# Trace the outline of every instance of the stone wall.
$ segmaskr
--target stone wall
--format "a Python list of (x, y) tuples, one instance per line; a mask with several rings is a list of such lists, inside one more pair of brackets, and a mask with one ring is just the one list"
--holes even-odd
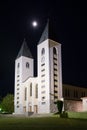
[(58, 109), (56, 104), (54, 104), (54, 100), (51, 100), (50, 105), (50, 112), (53, 113), (58, 112)]
[(64, 110), (67, 111), (73, 111), (78, 112), (82, 111), (82, 101), (69, 100), (64, 100)]

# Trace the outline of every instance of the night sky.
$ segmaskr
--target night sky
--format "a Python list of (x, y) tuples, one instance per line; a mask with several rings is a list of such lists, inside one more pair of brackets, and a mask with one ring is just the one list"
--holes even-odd
[[(13, 93), (14, 91), (14, 70), (15, 60), (19, 51), (21, 46), (24, 39), (25, 38), (29, 48), (30, 48), (32, 54), (35, 59), (35, 77), (37, 74), (37, 70), (36, 72), (37, 64), (36, 58), (37, 46), (38, 42), (42, 33), (44, 29), (48, 18), (53, 26), (54, 26), (56, 35), (55, 39), (56, 41), (61, 43), (62, 45), (62, 67), (63, 83), (78, 86), (87, 87), (87, 24), (86, 3), (82, 3), (85, 0), (76, 2), (76, 0), (38, 0), (34, 1), (28, 0), (8, 0), (0, 2), (0, 96), (4, 96), (8, 93)], [(38, 24), (37, 28), (33, 28), (31, 24), (33, 20), (37, 20)]]

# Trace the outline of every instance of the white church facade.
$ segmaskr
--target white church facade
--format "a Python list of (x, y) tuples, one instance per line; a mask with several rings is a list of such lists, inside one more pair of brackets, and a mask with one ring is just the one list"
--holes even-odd
[(32, 57), (31, 53), (27, 46), (26, 41), (24, 41), (20, 51), (15, 62), (15, 113), (18, 114), (22, 114), (26, 112), (43, 113), (48, 113), (52, 112), (57, 111), (57, 107), (56, 109), (54, 102), (57, 100), (62, 98), (62, 81), (61, 62), (61, 44), (54, 41), (50, 39), (49, 39), (48, 35), (49, 37), (48, 22), (47, 24), (37, 47), (38, 59), (37, 57), (38, 69), (38, 76), (36, 77), (35, 78), (33, 74), (34, 72), (34, 61)]
[[(50, 39), (49, 34), (49, 25), (48, 22), (43, 32), (38, 45), (37, 46), (37, 66), (38, 72), (37, 77), (34, 77), (34, 60), (30, 51), (25, 40), (24, 41), (21, 48), (15, 61), (15, 94), (14, 109), (14, 113), (17, 114), (23, 114), (36, 113), (40, 114), (57, 112), (57, 107), (54, 102), (55, 102), (58, 100), (63, 100), (64, 94), (62, 84), (62, 73), (61, 54), (61, 44)], [(87, 91), (85, 95), (86, 97), (87, 93)]]

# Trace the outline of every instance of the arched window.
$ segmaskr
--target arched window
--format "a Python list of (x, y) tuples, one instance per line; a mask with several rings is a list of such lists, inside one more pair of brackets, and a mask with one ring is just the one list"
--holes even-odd
[(29, 64), (30, 63), (26, 62), (26, 68), (29, 68)]
[(30, 83), (30, 96), (32, 96), (32, 83)]
[(17, 66), (18, 69), (20, 67), (20, 63), (18, 63)]
[(57, 54), (57, 51), (55, 47), (53, 47), (53, 53), (56, 54)]
[(36, 84), (35, 91), (35, 98), (38, 98), (38, 84)]
[(45, 53), (45, 49), (43, 48), (42, 47), (41, 55), (44, 55)]
[(25, 88), (25, 96), (24, 94), (25, 98), (25, 102), (27, 99), (27, 88)]

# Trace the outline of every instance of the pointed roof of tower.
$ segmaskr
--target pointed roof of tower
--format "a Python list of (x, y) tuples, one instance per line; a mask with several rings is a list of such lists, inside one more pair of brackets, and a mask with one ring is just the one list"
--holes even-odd
[(31, 53), (29, 49), (25, 40), (25, 38), (23, 42), (23, 43), (17, 57), (18, 58), (22, 56), (29, 57), (29, 58), (33, 58)]
[(49, 23), (49, 18), (48, 20), (44, 30), (38, 43), (39, 44), (44, 41), (48, 39), (56, 40), (55, 39), (56, 35), (55, 34), (55, 29), (52, 23), (52, 26), (50, 21)]
[(49, 21), (48, 21), (42, 34), (38, 44), (39, 44), (49, 38)]

